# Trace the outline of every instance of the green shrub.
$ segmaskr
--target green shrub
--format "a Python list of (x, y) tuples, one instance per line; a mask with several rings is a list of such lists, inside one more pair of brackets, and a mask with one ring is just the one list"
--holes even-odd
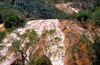
[(100, 36), (96, 35), (98, 34), (96, 33), (95, 32), (96, 36), (94, 40), (94, 44), (92, 44), (92, 49), (93, 47), (94, 52), (92, 53), (95, 57), (92, 58), (93, 64), (94, 65), (100, 65)]
[(92, 64), (90, 65), (100, 65), (100, 37), (96, 32), (95, 30), (94, 44), (93, 42), (92, 44), (92, 42), (88, 40), (88, 42), (87, 46), (89, 59), (91, 60)]
[(99, 10), (100, 12), (100, 6), (96, 6), (98, 7), (94, 7), (94, 11), (95, 11)]
[(32, 30), (29, 35), (29, 39), (32, 43), (32, 41), (37, 39), (37, 33), (33, 30)]
[(2, 41), (6, 36), (6, 32), (4, 31), (0, 31), (0, 44)]
[(100, 0), (94, 0), (93, 5), (95, 7), (100, 5)]
[(95, 27), (96, 26), (100, 26), (100, 11), (98, 11), (100, 10), (96, 11), (92, 14), (92, 18), (94, 22)]
[(20, 6), (17, 5), (13, 7), (13, 8), (23, 12), (25, 10)]
[(0, 9), (0, 15), (1, 13), (2, 17), (4, 20), (8, 17), (13, 15), (18, 16), (22, 19), (24, 18), (25, 20), (25, 18), (21, 12), (17, 10), (11, 9), (13, 8), (6, 7), (2, 7), (1, 11)]
[(72, 13), (72, 14), (69, 13), (65, 15), (64, 18), (66, 19), (75, 18), (76, 13)]
[(20, 40), (15, 40), (12, 42), (12, 46), (9, 47), (10, 52), (11, 51), (15, 51), (15, 52), (19, 49), (20, 45), (21, 45)]
[(60, 41), (62, 39), (58, 37), (53, 38), (55, 39), (56, 42), (57, 40)]
[(56, 30), (54, 29), (50, 30), (49, 29), (48, 34), (50, 34), (50, 35), (56, 32)]
[[(86, 47), (88, 52), (88, 56), (91, 61), (92, 64), (89, 65), (100, 65), (100, 37), (96, 32), (95, 30), (94, 33), (95, 35), (93, 41), (95, 42), (91, 42), (88, 38), (89, 37), (83, 36), (82, 36), (80, 41), (86, 44)], [(78, 45), (77, 44), (77, 46), (78, 46)], [(76, 46), (75, 45), (75, 47), (76, 47)]]
[(13, 7), (11, 4), (7, 3), (3, 3), (3, 6), (11, 8)]
[[(33, 54), (34, 58), (29, 62), (29, 65), (52, 65), (52, 64), (49, 58), (46, 56), (45, 55), (41, 56), (41, 57), (35, 54)], [(38, 59), (35, 57), (38, 56)]]
[(7, 17), (5, 21), (4, 20), (5, 26), (4, 24), (5, 28), (10, 29), (15, 29), (16, 28), (24, 25), (24, 19), (21, 19), (17, 16), (14, 15)]
[(80, 11), (76, 14), (76, 18), (80, 21), (84, 21), (88, 19), (89, 17), (89, 13), (85, 11)]
[[(53, 19), (57, 18), (58, 19), (62, 19), (66, 18), (66, 13), (63, 11), (57, 8), (53, 5), (49, 4), (51, 3), (46, 3), (43, 1), (36, 1), (32, 0), (34, 1), (29, 0), (31, 1), (26, 2), (28, 1), (22, 1), (24, 2), (20, 1), (21, 2), (17, 1), (16, 2), (14, 5), (10, 5), (12, 4), (5, 2), (7, 3), (2, 2), (3, 4), (2, 10), (0, 10), (0, 14), (2, 14), (3, 19), (4, 19), (10, 15), (15, 14), (13, 13), (17, 13), (13, 10), (18, 10), (24, 15), (27, 17), (32, 17), (32, 16), (36, 18), (52, 19), (53, 17)], [(29, 13), (29, 15), (26, 14)], [(12, 8), (14, 9), (11, 9)]]
[(27, 12), (31, 14), (35, 17), (43, 18), (46, 19), (59, 18), (63, 18), (65, 16), (62, 14), (66, 13), (61, 10), (57, 8), (53, 5), (39, 1), (34, 1), (30, 4), (28, 5), (30, 6), (25, 7), (25, 9)]

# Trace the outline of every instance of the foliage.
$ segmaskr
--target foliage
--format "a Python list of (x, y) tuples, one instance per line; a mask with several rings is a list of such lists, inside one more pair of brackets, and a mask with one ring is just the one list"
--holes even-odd
[[(63, 18), (64, 20), (65, 16), (66, 15), (68, 15), (61, 10), (57, 8), (53, 5), (52, 5), (49, 3), (45, 3), (45, 1), (37, 1), (39, 0), (35, 1), (36, 0), (30, 1), (32, 0), (28, 1), (27, 0), (23, 1), (16, 1), (14, 5), (13, 5), (10, 3), (1, 2), (3, 3), (3, 7), (6, 7), (16, 9), (22, 12), (23, 15), (25, 15), (25, 17), (31, 17), (32, 16), (36, 18), (42, 18), (46, 19), (50, 18), (48, 19), (55, 18), (60, 18), (58, 19)], [(4, 10), (3, 9), (3, 11), (4, 11)], [(9, 11), (8, 10), (8, 12), (9, 12)], [(5, 13), (6, 13), (6, 12), (5, 11)], [(24, 12), (24, 13), (23, 14), (23, 12)]]
[(28, 34), (27, 33), (23, 33), (25, 34), (21, 35), (21, 38), (25, 38), (23, 39), (27, 38)]
[(0, 23), (3, 23), (1, 14), (0, 17)]
[(93, 0), (94, 2), (93, 3), (94, 7), (99, 6), (100, 4), (100, 0)]
[(4, 21), (7, 17), (14, 15), (15, 16), (17, 16), (22, 19), (24, 19), (26, 18), (22, 15), (24, 14), (22, 14), (18, 11), (8, 7), (2, 7), (2, 10), (1, 8), (0, 13)]
[(13, 6), (13, 8), (18, 10), (22, 12), (24, 12), (24, 10), (21, 6), (17, 5), (15, 6)]
[(4, 31), (0, 31), (0, 44), (2, 41), (6, 36), (6, 32)]
[(48, 30), (48, 34), (50, 34), (50, 35), (56, 32), (56, 31), (57, 30), (53, 29), (49, 31)]
[(93, 43), (92, 47), (94, 51), (92, 54), (96, 57), (94, 57), (92, 58), (93, 64), (94, 65), (100, 65), (100, 36), (96, 35), (98, 34), (96, 33), (95, 32), (96, 36), (94, 40), (94, 45)]
[(33, 58), (30, 62), (29, 65), (34, 65), (32, 64), (37, 65), (52, 65), (52, 64), (48, 57), (44, 55), (43, 56), (37, 59), (36, 62)]
[(28, 42), (24, 44), (26, 45), (26, 48), (27, 50), (30, 45), (31, 47), (33, 43)]
[(16, 15), (15, 11), (13, 9), (6, 7), (2, 7), (2, 9), (0, 11), (1, 17), (2, 15), (3, 20), (12, 15)]
[(3, 6), (7, 7), (12, 8), (12, 5), (8, 3), (3, 3)]
[[(9, 47), (10, 52), (11, 51), (14, 51), (16, 53), (17, 52), (21, 52), (22, 56), (21, 62), (24, 64), (25, 60), (27, 61), (26, 57), (27, 57), (26, 52), (25, 52), (29, 47), (33, 45), (34, 41), (37, 41), (37, 43), (41, 40), (37, 40), (38, 38), (36, 32), (33, 30), (29, 31), (31, 30), (26, 30), (26, 33), (25, 33), (21, 35), (18, 33), (17, 33), (21, 39), (20, 40), (14, 39), (13, 38), (12, 46)], [(22, 44), (25, 44), (24, 48), (20, 45)], [(29, 41), (30, 42), (25, 41), (28, 37)], [(26, 56), (24, 56), (25, 54)]]
[[(61, 19), (72, 18), (70, 17), (75, 18), (75, 15), (73, 14), (68, 14), (61, 10), (57, 8), (53, 5), (52, 5), (49, 3), (44, 3), (46, 2), (41, 0), (37, 1), (39, 0), (35, 1), (36, 0), (31, 1), (31, 0), (27, 2), (27, 0), (24, 1), (23, 2), (21, 1), (15, 1), (17, 2), (13, 5), (12, 5), (9, 3), (1, 2), (3, 3), (3, 7), (8, 7), (9, 9), (9, 7), (14, 9), (15, 11), (15, 9), (21, 12), (24, 16), (30, 18), (28, 17), (39, 18), (50, 19), (54, 18), (52, 19)], [(4, 15), (3, 14), (6, 14), (10, 13), (9, 12), (9, 10), (6, 9), (6, 10), (4, 9), (0, 11), (3, 11), (2, 13), (4, 13), (2, 14), (3, 16), (4, 18)], [(7, 10), (8, 11), (8, 12), (8, 13), (4, 12)]]
[[(17, 52), (21, 52), (22, 53), (22, 57), (24, 58), (24, 62), (26, 60), (28, 59), (26, 59), (27, 55), (24, 57), (23, 55), (25, 55), (27, 50), (30, 48), (31, 48), (40, 43), (41, 43), (45, 44), (45, 41), (41, 42), (40, 37), (38, 37), (37, 33), (33, 30), (28, 30), (30, 29), (26, 30), (25, 29), (25, 33), (21, 35), (17, 32), (16, 31), (17, 36), (21, 39), (19, 40), (14, 39), (16, 40), (13, 39), (12, 46), (9, 47), (9, 51), (14, 51), (16, 53)], [(34, 52), (34, 56), (31, 55), (31, 51), (30, 53), (30, 57), (29, 55), (30, 62), (27, 62), (30, 64), (28, 65), (35, 64), (33, 65), (37, 64), (41, 63), (40, 64), (42, 63), (45, 63), (45, 62), (45, 61), (39, 60), (37, 59), (40, 58), (38, 54), (39, 51), (43, 49), (43, 48), (39, 48), (38, 50), (40, 50), (35, 53), (37, 53), (36, 56)], [(46, 34), (50, 34), (49, 35), (54, 33), (55, 32), (54, 28), (53, 30), (47, 31), (47, 29), (43, 35), (43, 40), (44, 38), (44, 37)], [(59, 37), (54, 37), (56, 38), (52, 38), (57, 41), (58, 39), (58, 41), (61, 40)], [(22, 44), (25, 44), (23, 48), (22, 45)], [(46, 63), (47, 63), (49, 62), (47, 60)], [(58, 48), (62, 48), (64, 47), (60, 47)], [(21, 61), (23, 64), (25, 63)], [(46, 47), (48, 45), (44, 46)], [(47, 49), (44, 49), (44, 51), (45, 50)], [(21, 60), (23, 60), (22, 58)], [(42, 59), (42, 58), (41, 57), (41, 59)], [(41, 62), (41, 61), (42, 61), (43, 62)]]
[(89, 17), (89, 13), (84, 11), (80, 11), (76, 14), (76, 18), (80, 21), (84, 21), (88, 19)]
[(2, 19), (0, 19), (1, 23), (5, 23), (5, 25), (4, 25), (7, 31), (11, 32), (12, 31), (18, 27), (24, 25), (25, 19), (25, 18), (21, 13), (16, 10), (15, 12), (15, 10), (8, 7), (3, 6), (0, 11), (0, 12)]
[(19, 48), (21, 44), (19, 40), (14, 40), (11, 47), (9, 47), (9, 50), (16, 52)]
[(5, 28), (9, 29), (9, 28), (13, 29), (17, 29), (16, 28), (24, 25), (24, 19), (21, 19), (17, 16), (13, 15), (11, 16), (6, 18), (5, 22), (4, 20), (5, 26), (4, 24)]
[(100, 12), (100, 6), (98, 6), (94, 8), (94, 12), (99, 10)]
[(100, 11), (99, 10), (95, 11), (92, 15), (92, 18), (94, 22), (95, 27), (96, 26), (100, 26)]
[(64, 0), (68, 2), (73, 2), (73, 4), (71, 4), (71, 6), (77, 8), (81, 8), (82, 10), (86, 10), (90, 13), (92, 13), (94, 10), (94, 8), (100, 5), (100, 0)]
[(80, 2), (72, 2), (74, 3), (69, 5), (74, 8), (79, 8), (80, 10), (82, 6), (81, 6)]
[(58, 41), (62, 40), (58, 37), (55, 37), (56, 42), (58, 39)]
[(93, 44), (86, 36), (82, 36), (80, 41), (86, 44), (87, 52), (88, 52), (88, 56), (90, 60), (90, 64), (93, 65), (100, 65), (100, 36), (98, 36), (98, 35), (95, 31), (94, 42)]
[(48, 33), (45, 32), (44, 34), (43, 32), (41, 37), (43, 37)]
[(32, 41), (37, 39), (37, 35), (35, 31), (33, 29), (31, 33), (30, 31), (29, 38), (29, 39), (32, 43)]
[(73, 13), (71, 14), (69, 13), (65, 15), (64, 18), (65, 19), (75, 18), (76, 14), (77, 13)]
[[(36, 17), (45, 18), (43, 19), (47, 19), (50, 18), (48, 19), (55, 18), (59, 18), (64, 16), (62, 15), (64, 12), (58, 9), (54, 6), (43, 2), (41, 1), (35, 1), (33, 2), (27, 7), (25, 8), (27, 8), (26, 11), (36, 16)], [(60, 16), (60, 17), (57, 16), (61, 15)]]

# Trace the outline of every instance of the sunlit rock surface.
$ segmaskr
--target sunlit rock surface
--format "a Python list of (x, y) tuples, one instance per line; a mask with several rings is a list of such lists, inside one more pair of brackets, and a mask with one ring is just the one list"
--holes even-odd
[[(34, 47), (29, 47), (26, 52), (27, 56), (26, 59), (30, 62), (29, 57), (31, 53), (39, 55), (39, 57), (46, 56), (50, 61), (52, 65), (89, 65), (89, 60), (87, 54), (86, 46), (84, 45), (80, 48), (81, 49), (76, 52), (78, 53), (72, 54), (73, 48), (73, 47), (75, 44), (82, 45), (82, 44), (80, 41), (79, 43), (80, 35), (84, 30), (79, 27), (79, 29), (76, 27), (75, 28), (71, 25), (69, 25), (73, 23), (73, 20), (72, 22), (67, 20), (65, 20), (61, 22), (60, 20), (56, 19), (48, 19), (46, 20), (38, 20), (28, 21), (24, 27), (22, 28), (17, 29), (12, 32), (8, 37), (4, 39), (2, 44), (0, 44), (0, 46), (6, 46), (1, 49), (0, 50), (0, 56), (1, 54), (0, 61), (0, 65), (10, 65), (16, 61), (17, 59), (21, 59), (21, 55), (20, 53), (16, 53), (11, 51), (8, 51), (8, 47), (10, 47), (11, 46), (13, 41), (11, 40), (14, 39), (19, 39), (17, 40), (21, 39), (13, 32), (20, 32), (18, 33), (22, 34), (26, 31), (24, 30), (30, 29), (34, 29), (38, 35), (39, 38), (40, 36), (40, 40), (41, 44), (35, 44)], [(46, 38), (42, 38), (41, 35), (44, 31), (48, 30), (48, 31), (54, 29), (55, 29), (55, 33), (53, 33), (52, 35), (48, 35), (44, 37)], [(53, 38), (58, 37), (62, 40), (58, 41), (54, 41), (50, 42)], [(22, 44), (21, 47), (25, 48), (25, 44)], [(77, 25), (74, 23), (73, 25), (75, 26)], [(28, 65), (27, 61), (25, 64)], [(84, 51), (85, 51), (85, 53), (81, 52)], [(38, 50), (41, 49), (43, 50)], [(26, 41), (28, 41), (27, 39)]]
[(73, 12), (77, 13), (79, 13), (77, 12), (81, 10), (77, 8), (74, 8), (70, 6), (72, 3), (57, 3), (59, 4), (55, 4), (55, 8), (56, 7), (64, 11), (65, 12), (72, 14)]
[(4, 26), (4, 24), (0, 24), (0, 31), (4, 31), (6, 29), (2, 26)]

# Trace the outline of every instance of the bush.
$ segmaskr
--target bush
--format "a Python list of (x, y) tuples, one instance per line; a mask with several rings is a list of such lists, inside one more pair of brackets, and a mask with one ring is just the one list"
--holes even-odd
[[(57, 8), (53, 5), (46, 3), (42, 1), (32, 1), (31, 4), (26, 5), (28, 6), (23, 5), (23, 7), (21, 6), (23, 9), (25, 11), (31, 14), (36, 18), (41, 18), (48, 19), (57, 18), (61, 18), (62, 17), (63, 19), (63, 15), (61, 15), (65, 13), (61, 10)], [(29, 14), (28, 17), (30, 17)], [(16, 5), (19, 6), (21, 5)], [(18, 9), (18, 8), (17, 7), (17, 9)]]
[(6, 36), (6, 35), (5, 31), (0, 31), (0, 44), (2, 41)]
[(22, 12), (25, 10), (20, 6), (17, 5), (13, 7), (13, 8), (18, 10)]
[(93, 43), (92, 47), (94, 51), (92, 54), (96, 57), (93, 57), (92, 62), (93, 60), (93, 65), (100, 65), (100, 36), (96, 35), (98, 34), (96, 33), (95, 32), (96, 36), (94, 40), (94, 45)]
[(10, 16), (13, 15), (21, 17), (19, 18), (24, 18), (23, 14), (21, 13), (17, 10), (11, 9), (13, 8), (6, 7), (2, 7), (1, 11), (0, 9), (0, 14), (1, 14), (3, 19), (5, 19)]
[(14, 15), (7, 17), (5, 21), (4, 20), (5, 26), (4, 24), (5, 28), (10, 29), (8, 28), (12, 29), (15, 29), (16, 28), (24, 25), (24, 19), (21, 19), (20, 17)]
[[(67, 18), (64, 16), (66, 16), (64, 11), (61, 10), (57, 8), (53, 5), (52, 5), (49, 3), (45, 3), (45, 2), (41, 0), (42, 1), (37, 1), (39, 0), (35, 1), (34, 0), (32, 1), (22, 1), (24, 2), (20, 1), (16, 1), (15, 5), (10, 5), (12, 4), (5, 2), (7, 3), (2, 2), (3, 4), (2, 10), (0, 10), (0, 14), (2, 14), (3, 19), (4, 19), (10, 15), (8, 14), (12, 14), (16, 12), (12, 10), (18, 10), (24, 15), (27, 17), (32, 17), (32, 16), (36, 18), (41, 18), (48, 19), (57, 18), (62, 19)], [(30, 15), (25, 14), (25, 13), (29, 13)], [(14, 9), (11, 9), (12, 8)]]
[(100, 65), (100, 37), (96, 32), (95, 30), (94, 43), (92, 43), (92, 42), (88, 40), (87, 42), (88, 42), (87, 46), (89, 58), (91, 60), (92, 64), (89, 65)]
[(96, 26), (100, 26), (100, 11), (99, 10), (95, 11), (92, 15), (92, 18), (94, 22), (95, 27)]
[(74, 12), (71, 14), (69, 13), (64, 16), (65, 19), (75, 18), (76, 13)]
[(98, 11), (99, 10), (100, 12), (100, 6), (96, 6), (98, 7), (94, 7), (93, 11)]
[(19, 40), (15, 40), (12, 42), (12, 46), (9, 47), (10, 52), (11, 51), (15, 51), (15, 52), (19, 49), (21, 42), (20, 44), (20, 40), (18, 41)]
[(7, 3), (3, 3), (3, 6), (11, 8), (13, 7), (11, 4)]
[(24, 26), (25, 21), (25, 17), (24, 16), (20, 11), (12, 9), (8, 7), (3, 6), (0, 11), (0, 23), (5, 23), (5, 25), (4, 25), (7, 31), (11, 32), (18, 27), (22, 26), (23, 24)]
[(76, 14), (76, 18), (80, 21), (84, 21), (88, 19), (89, 17), (89, 13), (84, 11), (80, 11)]

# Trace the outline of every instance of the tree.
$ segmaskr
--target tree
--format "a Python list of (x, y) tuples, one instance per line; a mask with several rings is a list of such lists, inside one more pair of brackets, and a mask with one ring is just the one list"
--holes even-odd
[(7, 17), (5, 21), (4, 20), (5, 26), (4, 24), (5, 28), (9, 29), (9, 28), (13, 29), (14, 28), (15, 29), (16, 28), (24, 25), (25, 20), (20, 18), (20, 17), (13, 15), (8, 17)]
[(93, 54), (95, 57), (91, 60), (93, 61), (93, 65), (100, 65), (100, 36), (97, 35), (97, 33), (95, 33), (96, 37), (95, 35), (94, 44), (92, 46), (94, 51)]
[[(18, 60), (20, 59), (16, 60), (19, 61), (23, 64), (21, 65), (25, 65), (25, 62), (26, 60), (29, 65), (29, 61), (25, 58), (27, 57), (26, 51), (30, 48), (28, 47), (32, 47), (34, 43), (37, 43), (35, 42), (39, 43), (40, 40), (39, 39), (37, 36), (36, 32), (33, 30), (26, 30), (26, 33), (25, 33), (21, 35), (17, 32), (16, 31), (17, 36), (21, 38), (20, 40), (15, 39), (11, 39), (13, 40), (12, 44), (13, 45), (9, 47), (9, 50), (15, 52), (17, 55), (17, 52), (20, 52), (22, 59)], [(24, 48), (23, 46), (22, 48), (21, 44), (25, 44)], [(27, 43), (27, 38), (29, 41)], [(31, 54), (31, 53), (30, 52), (30, 54)]]
[(100, 11), (98, 11), (100, 10), (96, 11), (92, 14), (92, 18), (94, 22), (95, 27), (96, 26), (100, 26)]
[(89, 13), (85, 11), (80, 11), (76, 14), (76, 18), (80, 21), (84, 21), (88, 19), (89, 17)]
[(95, 7), (100, 5), (100, 0), (92, 0), (93, 6)]

